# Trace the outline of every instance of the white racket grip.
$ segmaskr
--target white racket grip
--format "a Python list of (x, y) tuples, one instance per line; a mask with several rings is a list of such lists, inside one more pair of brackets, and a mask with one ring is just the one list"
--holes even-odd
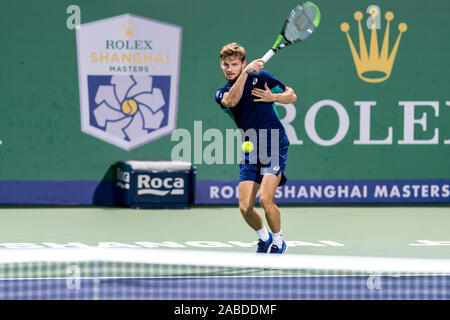
[(275, 54), (274, 50), (270, 49), (269, 49), (263, 57), (261, 58), (264, 62), (265, 63)]

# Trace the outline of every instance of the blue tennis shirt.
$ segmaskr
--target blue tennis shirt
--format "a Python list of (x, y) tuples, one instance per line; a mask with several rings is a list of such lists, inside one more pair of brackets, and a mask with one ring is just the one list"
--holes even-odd
[(251, 72), (248, 77), (245, 83), (243, 93), (241, 99), (235, 107), (225, 107), (221, 104), (224, 93), (228, 92), (234, 83), (229, 81), (225, 86), (217, 90), (215, 94), (215, 100), (221, 107), (234, 121), (239, 129), (246, 131), (249, 129), (255, 129), (259, 138), (260, 129), (267, 129), (267, 142), (270, 146), (271, 129), (278, 129), (279, 141), (279, 146), (289, 145), (289, 141), (282, 124), (279, 119), (277, 111), (273, 103), (259, 102), (255, 102), (254, 99), (259, 99), (250, 93), (255, 88), (264, 89), (265, 82), (273, 93), (281, 93), (285, 91), (286, 86), (272, 75), (262, 69), (259, 73)]

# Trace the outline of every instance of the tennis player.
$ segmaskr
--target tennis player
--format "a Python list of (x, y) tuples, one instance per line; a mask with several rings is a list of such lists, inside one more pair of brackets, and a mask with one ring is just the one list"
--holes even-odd
[[(243, 134), (245, 140), (256, 141), (254, 150), (245, 155), (240, 164), (240, 174), (238, 190), (239, 196), (239, 208), (247, 224), (256, 231), (259, 238), (257, 253), (284, 253), (287, 249), (286, 243), (282, 238), (281, 218), (279, 209), (274, 202), (274, 197), (277, 187), (285, 184), (287, 180), (284, 174), (286, 165), (289, 142), (284, 129), (278, 117), (274, 102), (287, 103), (295, 102), (297, 98), (293, 89), (286, 86), (269, 73), (263, 70), (263, 59), (257, 59), (247, 64), (246, 57), (246, 50), (236, 43), (231, 43), (224, 46), (220, 52), (220, 65), (224, 76), (228, 82), (225, 86), (217, 90), (215, 96), (216, 101), (225, 112), (229, 114)], [(255, 200), (258, 189), (260, 203), (264, 211), (271, 232), (265, 227), (262, 217), (254, 207)]]

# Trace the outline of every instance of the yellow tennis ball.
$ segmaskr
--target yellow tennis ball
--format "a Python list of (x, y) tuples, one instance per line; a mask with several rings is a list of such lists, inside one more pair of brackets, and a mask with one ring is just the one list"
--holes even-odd
[(253, 149), (254, 147), (252, 142), (250, 141), (245, 141), (242, 145), (242, 150), (246, 153), (250, 153)]
[(132, 99), (127, 99), (129, 100), (125, 100), (122, 104), (122, 112), (128, 115), (134, 115), (137, 111), (137, 102)]

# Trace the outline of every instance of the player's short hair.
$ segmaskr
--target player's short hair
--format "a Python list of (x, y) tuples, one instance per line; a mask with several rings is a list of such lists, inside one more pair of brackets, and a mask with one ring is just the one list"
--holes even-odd
[(245, 48), (234, 42), (228, 44), (224, 46), (223, 47), (220, 52), (220, 59), (223, 60), (229, 57), (236, 57), (240, 58), (241, 61), (244, 61), (246, 58), (246, 53)]

